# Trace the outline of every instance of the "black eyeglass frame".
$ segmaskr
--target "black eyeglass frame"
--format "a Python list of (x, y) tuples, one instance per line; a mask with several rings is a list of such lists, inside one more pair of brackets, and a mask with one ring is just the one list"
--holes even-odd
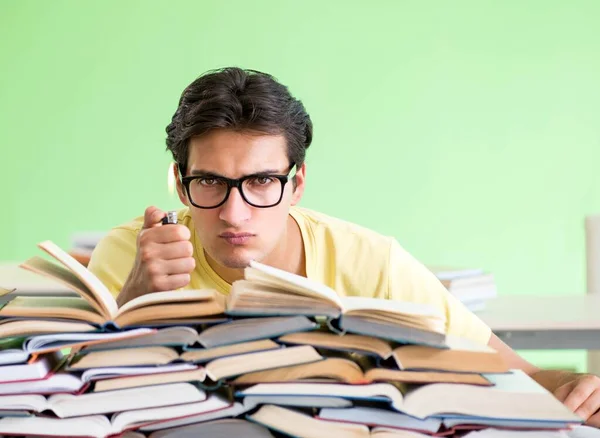
[[(278, 174), (262, 173), (250, 174), (238, 179), (234, 179), (218, 176), (205, 176), (201, 175), (195, 176), (186, 176), (181, 178), (181, 182), (185, 189), (191, 204), (198, 208), (205, 209), (212, 209), (220, 207), (228, 200), (232, 188), (237, 188), (240, 194), (246, 203), (256, 208), (271, 208), (281, 203), (286, 184), (293, 178), (289, 176), (296, 164), (292, 162), (285, 175)], [(275, 178), (279, 180), (281, 184), (281, 192), (278, 200), (274, 203), (266, 206), (254, 204), (247, 199), (242, 188), (242, 185), (246, 180), (259, 177), (271, 178)], [(208, 207), (199, 205), (194, 202), (190, 194), (190, 190), (189, 186), (193, 180), (212, 178), (227, 183), (227, 191), (223, 200), (217, 205)]]

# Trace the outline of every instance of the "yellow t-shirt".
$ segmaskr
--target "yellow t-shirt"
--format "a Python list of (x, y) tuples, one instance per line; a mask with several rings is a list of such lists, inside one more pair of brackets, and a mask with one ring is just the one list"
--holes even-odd
[[(304, 241), (307, 277), (331, 287), (341, 296), (362, 296), (397, 300), (433, 305), (445, 314), (448, 334), (464, 337), (485, 344), (489, 341), (491, 330), (475, 315), (446, 290), (433, 274), (400, 246), (396, 239), (379, 234), (363, 227), (304, 208), (292, 207), (289, 213), (298, 224)], [(89, 268), (109, 289), (116, 297), (132, 269), (136, 253), (136, 241), (143, 224), (143, 216), (113, 229), (99, 242), (92, 255)], [(195, 229), (189, 210), (185, 208), (178, 212), (178, 221), (189, 228), (197, 266), (191, 275), (191, 281), (187, 288), (213, 288), (225, 294), (229, 293), (230, 285), (217, 275), (209, 265)]]

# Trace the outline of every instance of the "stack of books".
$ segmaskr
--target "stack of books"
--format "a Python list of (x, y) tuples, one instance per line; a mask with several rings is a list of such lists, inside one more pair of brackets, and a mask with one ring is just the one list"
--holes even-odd
[(34, 297), (17, 295), (0, 309), (0, 436), (35, 436), (180, 438), (200, 436), (255, 437), (401, 437), (462, 436), (469, 430), (535, 430), (554, 434), (580, 424), (582, 420), (524, 373), (508, 368), (498, 353), (488, 347), (445, 335), (446, 317), (438, 310), (424, 305), (356, 297), (341, 297), (325, 285), (254, 262), (245, 271), (245, 278), (234, 283), (227, 298), (213, 290), (183, 290), (155, 293), (136, 298), (119, 308), (106, 287), (79, 262), (48, 240), (39, 245), (53, 260), (34, 256), (21, 266), (69, 286), (78, 296)]
[(495, 280), (493, 274), (480, 269), (459, 268), (446, 266), (427, 266), (431, 271), (451, 294), (457, 298), (469, 309), (474, 312), (484, 310), (488, 301), (497, 297), (497, 289)]

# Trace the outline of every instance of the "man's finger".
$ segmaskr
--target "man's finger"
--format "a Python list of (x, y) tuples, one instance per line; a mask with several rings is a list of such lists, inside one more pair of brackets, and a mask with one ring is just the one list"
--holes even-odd
[(592, 426), (598, 428), (600, 428), (600, 412), (598, 412), (596, 413), (590, 417), (588, 419), (586, 422), (587, 425)]
[(154, 250), (153, 258), (164, 260), (172, 260), (181, 258), (192, 257), (193, 255), (193, 247), (192, 243), (188, 240), (176, 240), (171, 242), (153, 246), (152, 252)]
[(154, 206), (150, 206), (145, 210), (143, 228), (146, 229), (156, 226), (160, 225), (163, 217), (165, 217), (166, 213)]
[(186, 274), (190, 273), (194, 270), (195, 266), (195, 259), (191, 257), (186, 257), (172, 260), (164, 261), (163, 263), (165, 271), (168, 275)]
[(585, 402), (596, 389), (596, 386), (589, 381), (584, 379), (580, 380), (577, 380), (575, 386), (567, 396), (563, 403), (570, 409), (574, 412)]
[(574, 413), (587, 420), (594, 414), (597, 412), (600, 407), (600, 389), (595, 389), (592, 393), (577, 409)]
[(191, 277), (189, 273), (182, 273), (180, 274), (170, 275), (166, 275), (158, 277), (153, 278), (151, 282), (151, 289), (156, 292), (163, 291), (167, 291), (174, 290), (185, 287), (190, 283)]
[(152, 241), (156, 243), (168, 244), (168, 243), (184, 241), (189, 241), (191, 235), (190, 231), (186, 226), (179, 224), (170, 224), (164, 226), (159, 230), (152, 230)]
[(571, 381), (558, 387), (554, 392), (554, 396), (560, 401), (564, 403), (567, 397), (571, 392), (574, 387), (575, 387), (576, 383), (575, 381)]

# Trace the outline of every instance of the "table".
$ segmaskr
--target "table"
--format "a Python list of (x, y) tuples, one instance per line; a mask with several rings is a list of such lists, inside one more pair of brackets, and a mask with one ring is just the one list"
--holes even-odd
[(575, 349), (600, 350), (600, 294), (582, 294), (581, 295), (541, 296), (501, 296), (488, 302), (485, 309), (476, 313), (480, 318), (490, 326), (496, 335), (514, 349)]

